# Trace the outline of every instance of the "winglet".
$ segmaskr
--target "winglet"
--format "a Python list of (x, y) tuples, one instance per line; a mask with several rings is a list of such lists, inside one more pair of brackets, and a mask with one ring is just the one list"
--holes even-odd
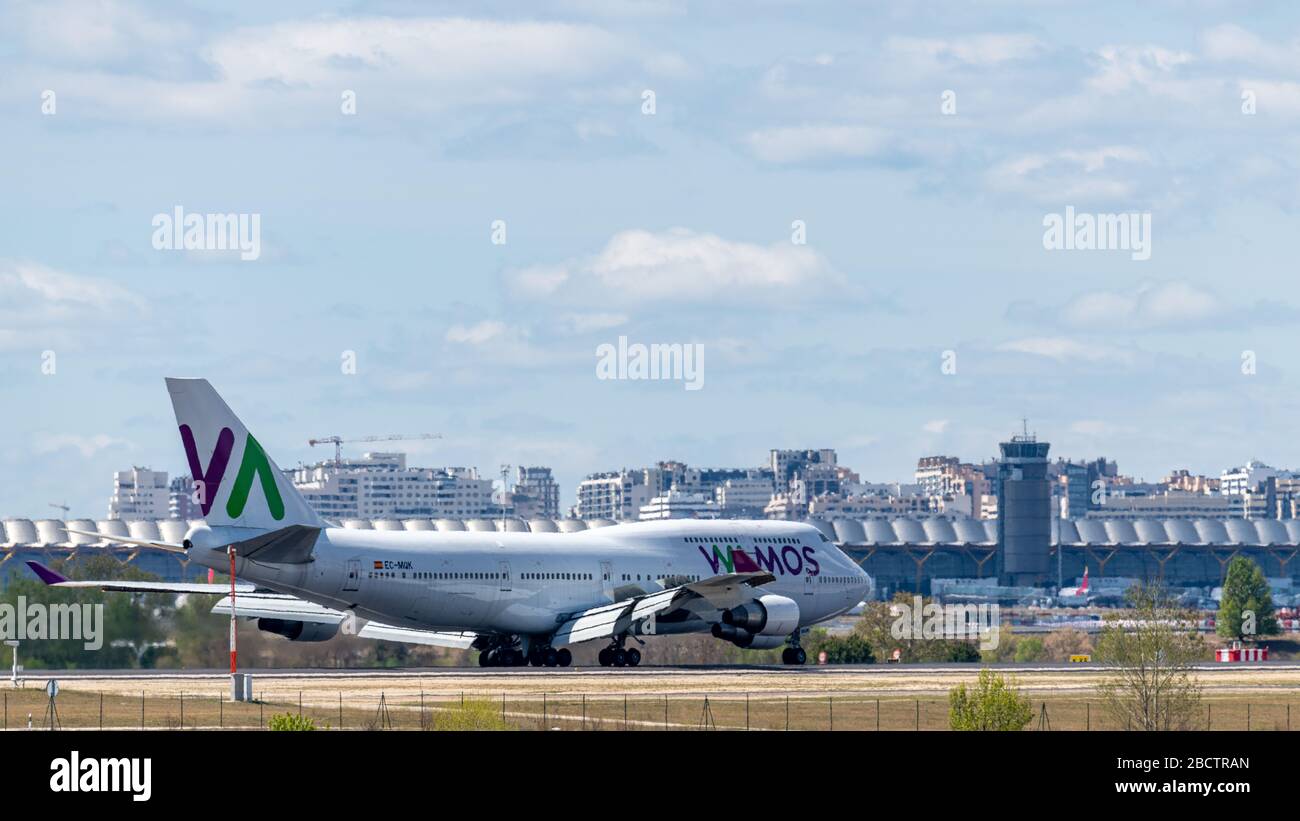
[(39, 561), (29, 560), (25, 562), (46, 585), (58, 585), (69, 580), (66, 577), (38, 562)]

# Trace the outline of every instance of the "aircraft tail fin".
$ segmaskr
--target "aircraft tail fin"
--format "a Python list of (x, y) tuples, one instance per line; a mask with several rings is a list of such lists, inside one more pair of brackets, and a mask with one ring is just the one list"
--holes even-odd
[(206, 379), (167, 378), (166, 382), (191, 474), (195, 482), (195, 497), (209, 527), (225, 526), (269, 529), (279, 529), (295, 523), (324, 528), (322, 520)]

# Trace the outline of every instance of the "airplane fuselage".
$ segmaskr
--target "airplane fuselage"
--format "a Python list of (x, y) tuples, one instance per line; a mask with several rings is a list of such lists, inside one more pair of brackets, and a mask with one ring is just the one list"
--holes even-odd
[[(736, 550), (776, 578), (755, 592), (783, 595), (798, 603), (800, 628), (834, 617), (854, 607), (870, 591), (870, 578), (816, 528), (798, 523), (728, 520), (675, 520), (624, 524), (568, 533), (437, 531), (389, 531), (325, 528), (317, 539), (310, 562), (298, 564), (264, 564), (237, 557), (238, 578), (331, 608), (355, 613), (358, 617), (411, 628), (547, 636), (571, 613), (733, 571)], [(674, 626), (663, 625), (674, 633), (707, 631), (709, 619), (687, 619)], [(225, 557), (211, 551), (193, 551), (199, 563), (226, 570)]]

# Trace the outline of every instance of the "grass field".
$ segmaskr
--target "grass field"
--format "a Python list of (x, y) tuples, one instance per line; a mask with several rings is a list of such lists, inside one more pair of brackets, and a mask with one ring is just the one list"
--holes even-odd
[[(658, 693), (641, 688), (620, 693), (608, 676), (589, 678), (493, 677), (466, 680), (409, 678), (360, 680), (272, 678), (255, 682), (257, 703), (232, 703), (222, 678), (165, 681), (101, 679), (65, 681), (56, 702), (58, 725), (65, 729), (264, 729), (273, 715), (289, 712), (310, 717), (319, 729), (427, 729), (437, 714), (456, 711), (464, 701), (474, 702), (510, 728), (524, 730), (693, 730), (697, 729), (764, 730), (907, 731), (948, 729), (946, 687), (937, 687), (928, 673), (927, 684), (911, 697), (898, 695), (898, 675), (887, 676), (889, 688), (853, 689), (816, 677), (785, 678), (786, 690), (775, 692), (759, 677), (740, 679), (709, 691), (683, 688), (703, 681), (658, 678)], [(1259, 691), (1228, 686), (1223, 691), (1207, 686), (1204, 723), (1212, 730), (1300, 730), (1300, 689), (1280, 685)], [(1074, 678), (1069, 687), (1051, 686), (1055, 680), (1038, 674), (1020, 677), (1036, 716), (1029, 729), (1082, 730), (1125, 729), (1113, 723), (1089, 684)], [(37, 682), (27, 687), (3, 689), (3, 728), (9, 730), (48, 728), (48, 698)], [(712, 675), (701, 679), (717, 683)]]

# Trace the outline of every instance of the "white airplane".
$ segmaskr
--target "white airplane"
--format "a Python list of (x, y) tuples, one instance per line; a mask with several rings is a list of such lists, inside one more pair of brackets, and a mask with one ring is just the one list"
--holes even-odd
[[(205, 379), (166, 379), (205, 523), (191, 527), (181, 545), (113, 538), (117, 541), (185, 553), (191, 562), (228, 573), (230, 548), (234, 548), (237, 616), (256, 618), (258, 628), (297, 641), (321, 641), (343, 632), (371, 638), (479, 650), (480, 666), (569, 666), (573, 657), (567, 646), (590, 641), (609, 642), (599, 655), (602, 666), (637, 666), (642, 654), (626, 640), (649, 634), (707, 633), (745, 648), (784, 647), (785, 664), (805, 663), (799, 636), (811, 625), (847, 612), (871, 593), (872, 579), (818, 530), (807, 524), (771, 521), (679, 520), (631, 523), (569, 533), (393, 531), (345, 530), (321, 519)], [(229, 585), (161, 582), (71, 581), (34, 561), (28, 563), (48, 585), (134, 592), (230, 593)], [(227, 594), (212, 611), (229, 615), (232, 602)]]
[(1063, 587), (1059, 589), (1056, 598), (1057, 605), (1067, 607), (1078, 607), (1085, 606), (1090, 603), (1090, 596), (1088, 572), (1086, 565), (1080, 586), (1074, 587)]

